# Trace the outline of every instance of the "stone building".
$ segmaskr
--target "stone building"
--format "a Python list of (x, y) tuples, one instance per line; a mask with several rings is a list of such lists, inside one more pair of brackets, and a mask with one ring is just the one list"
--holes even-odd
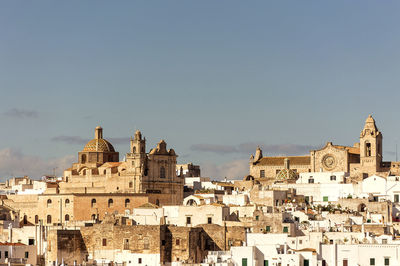
[(172, 197), (170, 203), (174, 204), (181, 203), (183, 198), (183, 190), (184, 178), (176, 175), (176, 161), (177, 155), (173, 149), (167, 149), (166, 141), (162, 140), (158, 143), (156, 148), (151, 149), (149, 153), (146, 153), (146, 139), (142, 135), (140, 131), (136, 131), (134, 137), (130, 141), (130, 152), (126, 154), (126, 161), (119, 161), (119, 154), (115, 150), (111, 143), (103, 138), (103, 131), (101, 127), (96, 127), (95, 132), (95, 138), (87, 143), (81, 152), (78, 153), (78, 163), (74, 163), (71, 168), (64, 171), (63, 182), (59, 182), (59, 189), (60, 193), (149, 193), (168, 194)]
[(291, 171), (297, 174), (307, 172), (344, 172), (349, 173), (352, 178), (359, 180), (374, 174), (382, 176), (399, 174), (400, 162), (383, 162), (382, 149), (383, 136), (377, 127), (375, 121), (371, 115), (369, 115), (361, 132), (359, 141), (352, 146), (335, 145), (329, 141), (323, 148), (316, 150), (311, 150), (309, 155), (301, 156), (267, 157), (263, 157), (261, 148), (257, 148), (255, 155), (251, 155), (250, 162), (250, 175), (257, 179), (275, 179), (283, 182), (282, 176), (291, 177), (293, 175), (282, 175), (281, 171), (285, 169), (289, 164)]
[(114, 262), (129, 265), (163, 265), (173, 262), (200, 263), (209, 251), (227, 250), (231, 246), (240, 246), (245, 240), (245, 229), (241, 227), (227, 227), (215, 225), (205, 225), (197, 227), (185, 227), (169, 225), (126, 225), (122, 224), (112, 216), (108, 216), (102, 223), (91, 226), (82, 227), (78, 230), (63, 230), (57, 229), (49, 230), (48, 239), (47, 266), (63, 259), (65, 264), (71, 265), (75, 263), (80, 264), (98, 262), (96, 264)]

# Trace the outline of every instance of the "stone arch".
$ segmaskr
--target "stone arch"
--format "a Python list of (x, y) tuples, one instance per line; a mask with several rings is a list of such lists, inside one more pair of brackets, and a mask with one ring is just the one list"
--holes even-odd
[(113, 199), (109, 199), (108, 202), (108, 207), (112, 207), (113, 205)]
[(128, 207), (130, 203), (130, 199), (125, 199), (125, 207)]

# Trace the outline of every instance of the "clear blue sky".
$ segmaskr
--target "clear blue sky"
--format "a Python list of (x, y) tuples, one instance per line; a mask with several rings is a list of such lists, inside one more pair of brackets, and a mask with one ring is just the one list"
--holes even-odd
[(125, 140), (139, 128), (148, 140), (148, 149), (162, 138), (180, 155), (179, 161), (201, 164), (205, 174), (217, 177), (244, 175), (247, 169), (246, 162), (256, 144), (264, 145), (264, 154), (301, 154), (328, 141), (349, 146), (357, 141), (366, 117), (372, 112), (384, 137), (385, 160), (393, 160), (400, 129), (398, 120), (400, 72), (400, 1), (390, 1), (208, 1), (14, 1), (0, 1), (0, 177), (25, 174), (37, 176), (57, 166), (59, 175), (62, 167), (75, 160), (85, 140), (93, 137), (94, 126), (101, 125), (104, 129), (104, 137), (112, 140), (121, 157), (129, 150), (129, 143)]

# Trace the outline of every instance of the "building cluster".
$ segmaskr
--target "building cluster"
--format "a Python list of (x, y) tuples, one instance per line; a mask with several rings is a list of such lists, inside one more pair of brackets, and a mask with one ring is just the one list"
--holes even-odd
[(59, 177), (45, 177), (41, 180), (33, 180), (27, 177), (11, 179), (0, 185), (0, 263), (43, 265), (90, 265), (99, 264), (144, 265), (287, 266), (305, 266), (400, 265), (400, 162), (385, 162), (382, 157), (382, 134), (378, 129), (373, 118), (368, 116), (358, 142), (351, 147), (327, 143), (321, 150), (313, 150), (306, 156), (264, 157), (260, 147), (250, 159), (249, 175), (240, 180), (215, 181), (201, 176), (200, 167), (192, 164), (177, 164), (177, 155), (163, 140), (147, 152), (146, 140), (138, 130), (130, 141), (130, 150), (121, 162), (112, 144), (103, 138), (103, 130), (99, 126), (95, 130), (95, 136), (78, 154), (78, 160)]

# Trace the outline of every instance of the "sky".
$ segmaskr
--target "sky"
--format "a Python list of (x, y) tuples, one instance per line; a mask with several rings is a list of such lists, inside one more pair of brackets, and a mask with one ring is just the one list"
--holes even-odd
[(258, 145), (262, 146), (264, 155), (304, 155), (311, 149), (322, 147), (328, 141), (343, 145), (352, 145), (359, 140), (359, 134), (368, 115), (372, 114), (384, 136), (384, 160), (394, 160), (400, 129), (398, 121), (400, 90), (400, 1), (297, 1), (215, 1), (211, 0), (193, 1), (103, 1), (99, 0), (77, 1), (10, 1), (0, 1), (0, 180), (15, 176), (28, 175), (35, 178), (55, 172), (59, 175), (77, 159), (77, 154), (94, 135), (94, 127), (103, 126), (105, 136), (120, 153), (120, 160), (129, 149), (129, 138), (139, 128), (147, 140), (147, 152), (162, 138), (177, 152), (179, 163), (192, 162), (201, 166), (202, 176), (237, 178), (248, 174), (248, 158)]

